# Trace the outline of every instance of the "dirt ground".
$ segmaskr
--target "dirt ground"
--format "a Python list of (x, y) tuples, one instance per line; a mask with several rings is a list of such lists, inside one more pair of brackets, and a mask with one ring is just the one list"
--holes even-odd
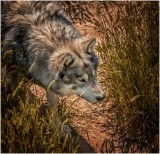
[[(73, 101), (78, 98), (75, 96), (69, 96), (71, 97), (67, 97), (66, 103), (67, 101), (67, 106), (70, 107), (69, 116), (69, 123), (72, 129), (72, 137), (77, 136), (78, 133), (79, 138), (77, 142), (80, 146), (79, 152), (88, 152), (86, 153), (95, 152), (101, 152), (102, 148), (102, 144), (105, 139), (106, 135), (107, 128), (105, 127), (106, 123), (106, 116), (105, 116), (107, 113), (107, 106), (109, 106), (109, 104), (108, 102), (104, 102), (97, 104), (93, 104), (89, 103), (84, 100), (80, 99), (81, 100), (75, 101), (72, 105), (72, 101)], [(42, 96), (45, 101), (46, 99), (46, 98), (44, 90), (36, 85), (32, 85), (31, 89), (33, 93), (39, 94), (37, 96), (42, 98)]]
[[(74, 104), (73, 104), (72, 108), (70, 112), (72, 116), (71, 120), (72, 126), (76, 129), (77, 133), (81, 136), (79, 143), (81, 146), (80, 152), (88, 152), (86, 153), (93, 152), (101, 152), (102, 144), (106, 136), (106, 129), (105, 125), (106, 123), (106, 119), (105, 115), (107, 111), (107, 108), (108, 102), (105, 102), (105, 101), (99, 104), (93, 104), (89, 103), (84, 100), (81, 100)], [(97, 43), (100, 42), (100, 37), (97, 31), (93, 28), (92, 24), (88, 22), (89, 23), (87, 23), (83, 25), (77, 24), (74, 26), (80, 31), (83, 36), (88, 37), (96, 37)]]

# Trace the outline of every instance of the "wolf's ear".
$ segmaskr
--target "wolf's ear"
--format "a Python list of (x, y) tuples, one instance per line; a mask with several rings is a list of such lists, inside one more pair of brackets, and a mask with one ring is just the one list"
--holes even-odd
[(69, 53), (61, 53), (57, 52), (57, 53), (52, 55), (49, 60), (49, 68), (52, 72), (53, 70), (59, 74), (60, 73), (63, 71), (65, 71), (66, 68), (74, 62), (73, 56)]
[(61, 61), (59, 62), (59, 66), (60, 66), (58, 70), (60, 70), (58, 72), (58, 76), (61, 78), (63, 78), (65, 74), (66, 70), (69, 65), (73, 63), (73, 57), (69, 54), (68, 53), (66, 54), (60, 55), (63, 57)]
[(91, 38), (81, 43), (82, 47), (84, 51), (85, 52), (90, 54), (90, 53), (94, 51), (95, 46), (96, 42), (96, 38), (92, 37), (94, 38)]
[(66, 66), (70, 65), (73, 61), (73, 57), (69, 54), (65, 54), (62, 61), (61, 65)]

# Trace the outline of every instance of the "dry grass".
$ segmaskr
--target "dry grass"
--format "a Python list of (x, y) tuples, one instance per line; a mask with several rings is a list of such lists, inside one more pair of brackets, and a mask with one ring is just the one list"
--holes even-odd
[[(158, 82), (159, 78), (158, 73), (159, 69), (158, 50), (159, 52), (158, 35), (158, 14), (159, 10), (158, 6), (158, 2), (127, 2), (123, 5), (118, 3), (114, 3), (111, 5), (105, 3), (103, 7), (99, 8), (99, 21), (95, 23), (100, 33), (104, 33), (104, 37), (101, 44), (97, 45), (97, 50), (103, 61), (102, 67), (103, 71), (102, 76), (106, 79), (101, 82), (109, 91), (110, 97), (114, 99), (112, 110), (116, 118), (115, 124), (116, 122), (115, 130), (112, 137), (112, 153), (115, 150), (117, 145), (113, 146), (114, 140), (117, 140), (116, 143), (121, 150), (121, 152), (158, 152), (158, 140), (157, 136), (159, 131), (159, 106), (158, 89), (159, 85)], [(113, 12), (113, 5), (117, 10)]]
[[(1, 129), (1, 142), (2, 152), (16, 153), (41, 152), (46, 152), (51, 153), (49, 152), (60, 153), (67, 152), (74, 153), (78, 151), (78, 146), (75, 141), (75, 138), (70, 138), (61, 131), (64, 123), (55, 126), (54, 119), (55, 119), (54, 114), (55, 109), (49, 110), (49, 107), (46, 102), (44, 104), (43, 100), (31, 94), (29, 86), (32, 82), (25, 77), (24, 70), (16, 66), (12, 66), (8, 67), (6, 65), (13, 51), (11, 51), (2, 56), (2, 78), (1, 82), (2, 96), (1, 108), (2, 106)], [(62, 116), (66, 118), (66, 111), (63, 111)]]

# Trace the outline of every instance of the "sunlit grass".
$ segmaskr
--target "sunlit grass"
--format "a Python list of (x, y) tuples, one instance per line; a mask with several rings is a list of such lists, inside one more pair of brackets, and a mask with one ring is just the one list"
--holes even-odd
[(117, 132), (122, 140), (120, 146), (127, 145), (122, 152), (128, 152), (132, 150), (131, 147), (135, 144), (134, 151), (138, 147), (140, 151), (156, 151), (156, 148), (153, 142), (158, 132), (159, 107), (158, 90), (159, 85), (158, 82), (159, 78), (158, 73), (159, 69), (158, 52), (159, 54), (158, 33), (158, 2), (128, 2), (124, 5), (114, 4), (113, 5), (117, 6), (117, 13), (109, 11), (112, 7), (106, 4), (99, 10), (99, 21), (95, 23), (98, 30), (104, 34), (104, 38), (101, 43), (96, 48), (103, 61), (101, 67), (103, 71), (102, 75), (106, 80), (101, 81), (104, 87), (109, 90), (110, 98), (114, 98), (114, 111), (117, 115), (117, 128), (123, 128), (123, 131)]
[[(54, 123), (56, 117), (54, 116), (55, 108), (51, 110), (48, 104), (41, 99), (35, 96), (30, 92), (29, 85), (31, 84), (31, 80), (28, 80), (25, 76), (24, 71), (20, 68), (16, 66), (10, 66), (8, 69), (6, 65), (7, 63), (9, 54), (3, 56), (6, 56), (2, 58), (2, 76), (1, 81), (2, 97), (2, 101), (1, 108), (2, 106), (1, 129), (1, 142), (2, 152), (6, 152), (15, 153), (19, 152), (23, 153), (28, 152), (52, 153), (50, 152), (59, 153), (67, 152), (73, 153), (77, 152), (78, 148), (75, 138), (71, 138), (62, 131), (63, 130), (64, 122), (57, 125)], [(66, 111), (65, 110), (61, 114), (61, 116), (66, 118)], [(64, 119), (65, 121), (68, 119)]]

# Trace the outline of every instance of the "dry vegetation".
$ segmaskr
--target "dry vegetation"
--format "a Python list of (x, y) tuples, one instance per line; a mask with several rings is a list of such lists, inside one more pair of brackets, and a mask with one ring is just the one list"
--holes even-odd
[[(124, 5), (124, 7), (117, 6), (117, 13), (108, 12), (107, 6), (99, 11), (105, 11), (106, 13), (101, 18), (101, 12), (99, 13), (100, 21), (96, 23), (97, 27), (105, 34), (102, 43), (97, 46), (97, 50), (104, 62), (102, 66), (106, 80), (101, 82), (108, 88), (110, 96), (114, 98), (113, 105), (111, 109), (114, 113), (116, 117), (115, 126), (114, 125), (115, 130), (112, 137), (112, 141), (118, 144), (122, 152), (158, 152), (158, 146), (159, 120), (159, 116), (158, 81), (159, 76), (158, 75), (159, 66), (158, 55), (159, 46), (158, 41), (158, 2), (129, 2)], [(119, 136), (116, 138), (116, 133)]]
[[(87, 24), (98, 32), (101, 37), (101, 42), (95, 47), (102, 60), (99, 73), (100, 81), (104, 89), (109, 94), (110, 106), (100, 106), (99, 111), (105, 119), (104, 127), (106, 127), (105, 131), (106, 139), (104, 139), (100, 152), (159, 152), (159, 103), (158, 92), (159, 84), (158, 82), (159, 78), (158, 74), (159, 70), (159, 39), (158, 35), (159, 27), (159, 7), (158, 2), (71, 2), (67, 2), (60, 2), (60, 4), (75, 24)], [(2, 56), (2, 75), (1, 79), (2, 101), (2, 116), (1, 120), (2, 124), (1, 129), (2, 136), (1, 137), (2, 152), (78, 152), (78, 146), (75, 141), (77, 137), (70, 139), (59, 130), (64, 125), (57, 126), (53, 125), (52, 121), (54, 117), (50, 115), (43, 100), (36, 97), (30, 94), (29, 87), (33, 80), (27, 80), (24, 74), (24, 70), (15, 66), (9, 67), (11, 50)], [(62, 118), (66, 117), (66, 111), (63, 107)], [(16, 81), (10, 77), (14, 74), (18, 75)], [(69, 100), (72, 104), (78, 101)], [(12, 88), (11, 82), (15, 84)], [(71, 119), (75, 116), (71, 114)], [(88, 118), (86, 115), (82, 118)], [(64, 99), (60, 101), (65, 102)]]
[[(13, 51), (9, 51), (2, 56), (2, 76), (1, 80), (2, 100), (1, 108), (2, 106), (1, 132), (1, 136), (2, 140), (1, 142), (2, 152), (6, 152), (13, 153), (17, 152), (24, 153), (30, 153), (35, 152), (46, 153), (44, 152), (52, 153), (50, 152), (59, 153), (68, 152), (73, 153), (77, 152), (78, 146), (76, 143), (76, 138), (69, 139), (69, 136), (64, 134), (62, 130), (64, 123), (58, 125), (58, 126), (54, 124), (54, 115), (55, 109), (50, 110), (50, 107), (44, 102), (42, 98), (39, 98), (32, 94), (30, 90), (30, 86), (32, 85), (32, 80), (28, 80), (25, 76), (25, 71), (18, 67), (13, 65), (8, 67), (6, 64), (10, 61), (10, 58)], [(62, 118), (67, 116), (67, 111), (63, 109)]]

